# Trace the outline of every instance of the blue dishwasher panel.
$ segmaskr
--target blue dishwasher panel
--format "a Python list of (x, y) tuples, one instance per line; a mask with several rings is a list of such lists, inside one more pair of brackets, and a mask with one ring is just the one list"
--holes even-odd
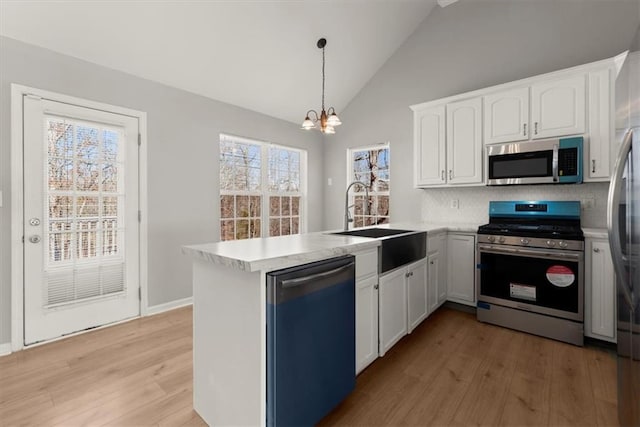
[(355, 265), (353, 256), (329, 260), (268, 274), (267, 331), (267, 426), (310, 426), (318, 422), (342, 401), (355, 388)]

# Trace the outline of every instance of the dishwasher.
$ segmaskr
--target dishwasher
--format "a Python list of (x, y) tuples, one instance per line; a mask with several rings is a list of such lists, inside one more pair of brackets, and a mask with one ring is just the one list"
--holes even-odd
[(267, 404), (267, 426), (310, 426), (317, 423), (343, 400), (355, 388), (355, 256), (344, 256), (267, 273)]

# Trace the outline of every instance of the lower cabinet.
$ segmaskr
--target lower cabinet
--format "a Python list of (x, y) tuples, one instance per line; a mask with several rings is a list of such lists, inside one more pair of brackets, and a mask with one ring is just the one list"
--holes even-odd
[(454, 302), (467, 305), (475, 306), (476, 302), (475, 289), (475, 272), (476, 268), (475, 257), (475, 234), (469, 234), (449, 233), (447, 240), (447, 299)]
[(356, 374), (359, 373), (370, 364), (378, 357), (378, 277), (375, 275), (366, 279), (356, 281)]
[(616, 342), (616, 282), (608, 240), (604, 239), (593, 239), (587, 238), (585, 244), (585, 335), (590, 337), (612, 342)]
[(427, 258), (418, 261), (379, 277), (379, 355), (382, 356), (405, 335), (410, 332), (426, 318), (429, 313), (427, 278)]
[(379, 355), (382, 356), (407, 333), (407, 291), (406, 280), (407, 268), (400, 268), (385, 275), (379, 277)]
[(428, 311), (429, 314), (433, 312), (447, 300), (447, 283), (446, 278), (447, 274), (446, 265), (446, 248), (447, 234), (445, 232), (428, 237), (428, 254), (427, 258), (428, 266), (428, 302), (429, 306)]
[(407, 313), (408, 333), (410, 333), (429, 315), (428, 280), (428, 260), (424, 259), (408, 266), (406, 275), (407, 281)]

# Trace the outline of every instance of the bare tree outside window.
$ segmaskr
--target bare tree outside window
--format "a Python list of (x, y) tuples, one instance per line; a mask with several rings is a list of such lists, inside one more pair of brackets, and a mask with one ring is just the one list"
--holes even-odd
[(302, 195), (301, 185), (302, 151), (221, 134), (220, 139), (220, 230), (221, 240), (233, 240), (260, 237), (264, 235), (274, 236), (300, 233), (300, 211)]
[(353, 209), (354, 227), (358, 227), (381, 224), (389, 222), (389, 185), (390, 181), (389, 166), (389, 144), (370, 147), (357, 148), (349, 150), (351, 180), (359, 181), (366, 184), (369, 194), (367, 201), (364, 189), (360, 186), (354, 186), (354, 195), (352, 199)]

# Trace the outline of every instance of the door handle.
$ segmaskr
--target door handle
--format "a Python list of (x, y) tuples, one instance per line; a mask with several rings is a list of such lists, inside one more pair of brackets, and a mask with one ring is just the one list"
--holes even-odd
[(534, 134), (537, 135), (538, 133), (538, 122), (535, 122), (534, 125)]
[(452, 180), (453, 176), (452, 175), (452, 171), (450, 168), (449, 173), (449, 180)]
[(624, 264), (627, 260), (622, 251), (622, 245), (620, 240), (619, 219), (619, 210), (621, 183), (627, 158), (632, 148), (633, 129), (629, 129), (624, 138), (615, 164), (608, 195), (607, 224), (607, 228), (614, 269), (617, 276), (621, 283), (624, 298), (630, 307), (634, 307), (634, 299), (630, 291), (626, 273), (627, 272)]
[(442, 170), (441, 173), (441, 180), (444, 181), (445, 181), (445, 170)]
[(38, 235), (33, 235), (29, 237), (29, 241), (32, 243), (39, 243), (41, 241), (41, 237)]
[(527, 129), (527, 125), (525, 122), (523, 125), (523, 136), (527, 136), (527, 132), (526, 127)]

